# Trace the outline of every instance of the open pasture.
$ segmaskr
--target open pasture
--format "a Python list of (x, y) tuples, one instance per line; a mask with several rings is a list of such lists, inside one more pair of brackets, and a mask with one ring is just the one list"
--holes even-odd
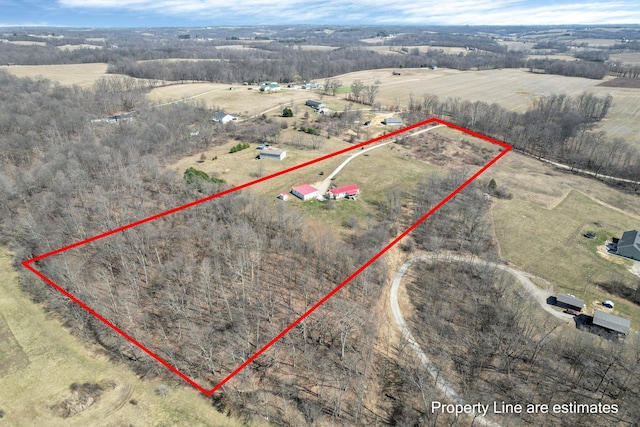
[(44, 78), (67, 85), (78, 85), (82, 87), (90, 87), (100, 78), (106, 76), (107, 64), (103, 63), (90, 63), (86, 64), (39, 65), (30, 66), (24, 65), (0, 66), (0, 69), (19, 77), (26, 77), (35, 79)]
[(621, 62), (627, 65), (633, 65), (637, 66), (640, 65), (640, 52), (626, 52), (624, 53), (615, 53), (610, 55), (610, 61), (615, 62)]
[[(551, 281), (559, 292), (569, 292), (589, 302), (606, 299), (614, 299), (617, 312), (640, 322), (640, 312), (637, 307), (605, 292), (593, 285), (597, 281), (621, 280), (631, 286), (638, 284), (638, 278), (628, 271), (631, 261), (603, 254), (600, 248), (606, 239), (620, 236), (621, 232), (640, 227), (640, 200), (636, 197), (615, 190), (598, 181), (555, 170), (552, 166), (544, 164), (517, 153), (510, 153), (486, 172), (485, 180), (495, 179), (498, 187), (512, 194), (512, 200), (497, 200), (492, 211), (496, 236), (503, 258), (518, 268), (537, 275)], [(597, 236), (593, 241), (582, 236), (587, 231), (595, 232)]]
[(524, 69), (513, 69), (470, 71), (461, 71), (439, 68), (435, 70), (425, 69), (403, 69), (400, 76), (392, 76), (393, 69), (372, 70), (345, 74), (337, 77), (347, 87), (355, 80), (360, 80), (366, 85), (380, 84), (377, 101), (389, 108), (399, 102), (400, 109), (407, 109), (410, 94), (419, 99), (424, 93), (437, 94), (442, 100), (450, 97), (464, 100), (494, 103), (517, 112), (523, 112), (532, 106), (534, 101), (541, 96), (564, 93), (572, 96), (576, 96), (586, 91), (600, 96), (613, 95), (613, 103), (605, 120), (598, 127), (612, 137), (622, 137), (632, 143), (636, 142), (640, 145), (637, 135), (640, 131), (640, 89), (616, 88), (598, 86), (602, 80), (531, 73)]
[(404, 45), (400, 46), (380, 45), (375, 45), (373, 46), (365, 46), (364, 49), (376, 52), (380, 54), (392, 54), (399, 55), (408, 53), (401, 51), (402, 47), (408, 49), (409, 53), (413, 50), (417, 48), (422, 54), (430, 50), (436, 50), (443, 51), (447, 54), (466, 54), (469, 52), (467, 49), (459, 47), (450, 47), (426, 45)]
[(319, 99), (319, 95), (315, 91), (301, 90), (294, 90), (283, 88), (279, 91), (271, 93), (265, 92), (260, 92), (258, 86), (235, 85), (208, 83), (191, 83), (187, 84), (179, 84), (157, 88), (150, 91), (147, 98), (153, 103), (162, 103), (185, 99), (191, 99), (205, 102), (209, 107), (223, 109), (226, 113), (239, 115), (241, 119), (269, 112), (280, 113), (284, 107), (302, 103), (307, 99)]

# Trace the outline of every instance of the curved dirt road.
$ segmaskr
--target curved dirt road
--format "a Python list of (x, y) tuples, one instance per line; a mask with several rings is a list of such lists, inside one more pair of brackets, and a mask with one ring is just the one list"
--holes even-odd
[[(464, 404), (468, 403), (459, 396), (448, 381), (438, 374), (438, 370), (431, 362), (413, 336), (402, 315), (398, 301), (398, 292), (400, 284), (404, 275), (413, 264), (419, 261), (425, 261), (437, 259), (450, 260), (469, 263), (496, 268), (507, 272), (515, 277), (520, 283), (535, 299), (542, 308), (553, 316), (563, 320), (570, 320), (572, 316), (555, 310), (546, 303), (549, 293), (537, 287), (530, 279), (533, 275), (499, 264), (475, 258), (469, 258), (456, 255), (435, 254), (415, 257), (405, 262), (397, 272), (392, 284), (390, 292), (390, 300), (391, 310), (396, 322), (404, 337), (413, 349), (417, 356), (430, 374), (436, 381), (436, 386), (453, 404)], [(474, 422), (486, 426), (500, 426), (476, 413), (473, 414)]]
[[(322, 181), (313, 185), (314, 187), (318, 189), (318, 194), (324, 194), (328, 191), (330, 184), (332, 178), (336, 175), (352, 160), (358, 156), (367, 152), (374, 149), (384, 146), (392, 142), (395, 142), (395, 140), (391, 140), (360, 150), (353, 154), (344, 161), (330, 174)], [(408, 134), (407, 136), (414, 136), (431, 130), (436, 128), (446, 126), (439, 123), (439, 125), (433, 126), (414, 132)]]

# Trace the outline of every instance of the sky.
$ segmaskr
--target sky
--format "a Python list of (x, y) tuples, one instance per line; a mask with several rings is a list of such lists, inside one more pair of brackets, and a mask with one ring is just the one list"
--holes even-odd
[(189, 27), (193, 26), (311, 24), (354, 25), (396, 24), (417, 25), (493, 25), (640, 24), (640, 0), (593, 1), (557, 0), (452, 0), (437, 1), (377, 0), (248, 0), (127, 0), (122, 1), (102, 0), (0, 0), (0, 26), (128, 27)]

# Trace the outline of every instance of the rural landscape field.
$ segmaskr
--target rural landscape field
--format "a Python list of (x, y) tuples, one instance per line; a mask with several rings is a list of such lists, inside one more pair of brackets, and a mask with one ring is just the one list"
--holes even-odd
[(192, 426), (263, 425), (534, 426), (634, 426), (640, 424), (640, 231), (640, 29), (637, 25), (407, 26), (294, 25), (120, 28), (0, 27), (0, 160), (0, 425)]

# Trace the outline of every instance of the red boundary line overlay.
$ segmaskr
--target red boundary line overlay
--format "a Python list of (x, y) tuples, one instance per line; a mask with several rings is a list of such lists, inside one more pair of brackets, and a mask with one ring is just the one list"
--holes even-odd
[[(437, 118), (432, 118), (395, 131), (318, 158), (243, 184), (166, 211), (111, 230), (57, 249), (24, 261), (22, 265), (91, 314), (174, 373), (207, 396), (210, 396), (223, 386), (232, 378), (257, 358), (329, 299), (380, 257), (472, 182), (514, 147), (510, 145)], [(431, 123), (438, 123), (500, 146), (505, 149), (501, 152), (403, 232), (396, 237), (381, 250), (282, 331), (210, 390), (204, 388), (147, 348), (134, 338), (102, 316), (35, 268), (32, 264), (40, 260), (143, 224), (251, 186), (267, 180), (336, 156)]]

